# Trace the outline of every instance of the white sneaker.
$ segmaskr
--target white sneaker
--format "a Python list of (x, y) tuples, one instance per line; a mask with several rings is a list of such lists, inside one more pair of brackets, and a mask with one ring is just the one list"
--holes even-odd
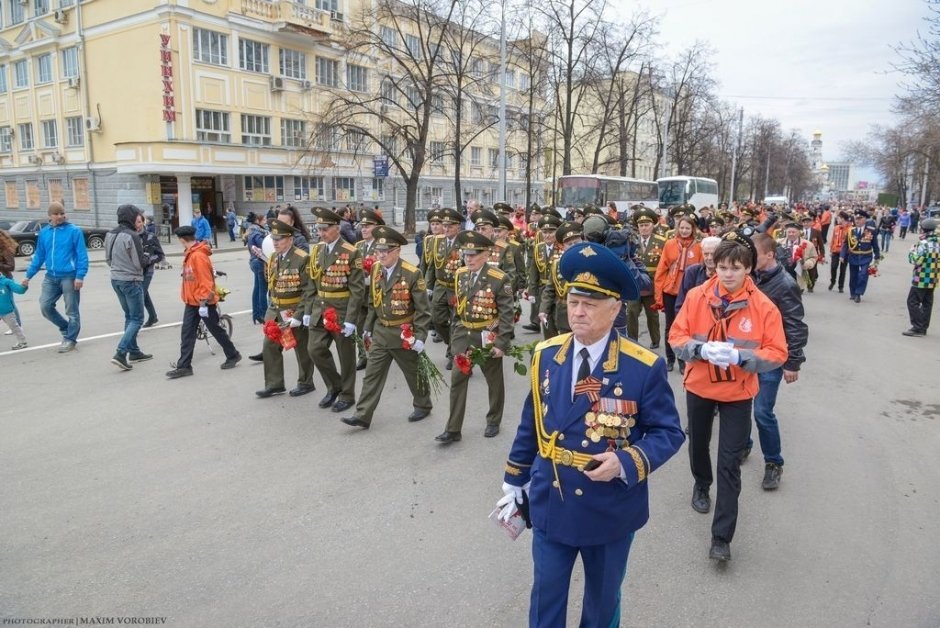
[(12, 346), (12, 350), (18, 350), (26, 348), (28, 346), (26, 342), (21, 342)]
[(13, 331), (8, 329), (5, 333), (4, 331), (4, 335), (12, 335), (13, 333)]
[(58, 353), (66, 353), (75, 350), (76, 346), (75, 342), (67, 340), (63, 340), (61, 344), (57, 350)]

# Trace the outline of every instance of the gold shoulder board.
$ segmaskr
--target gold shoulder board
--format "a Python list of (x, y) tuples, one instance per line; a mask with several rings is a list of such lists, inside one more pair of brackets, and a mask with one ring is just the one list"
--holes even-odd
[(658, 357), (657, 354), (621, 336), (620, 341), (620, 352), (625, 355), (631, 357), (647, 366), (652, 366)]

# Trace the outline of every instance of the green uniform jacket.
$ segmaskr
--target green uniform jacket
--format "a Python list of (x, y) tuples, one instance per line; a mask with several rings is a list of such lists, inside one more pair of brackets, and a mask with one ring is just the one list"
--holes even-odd
[(540, 304), (540, 312), (551, 316), (554, 312), (555, 322), (558, 330), (569, 331), (566, 301), (567, 283), (561, 275), (559, 268), (560, 252), (552, 259), (550, 271), (550, 279), (545, 285), (542, 292)]
[(426, 341), (431, 323), (430, 303), (425, 280), (417, 267), (403, 260), (399, 260), (393, 270), (389, 282), (385, 278), (385, 269), (378, 262), (373, 266), (370, 289), (368, 295), (368, 312), (364, 327), (365, 331), (372, 333), (377, 326), (394, 328), (397, 335), (401, 324), (410, 322), (416, 340)]
[(481, 270), (475, 285), (471, 285), (472, 274), (466, 266), (457, 271), (454, 284), (457, 301), (456, 310), (457, 316), (454, 322), (452, 334), (452, 345), (454, 354), (464, 352), (468, 346), (482, 346), (482, 334), (485, 328), (495, 332), (494, 345), (504, 352), (509, 348), (513, 326), (513, 288), (510, 277), (501, 270), (490, 265), (486, 265)]
[(311, 324), (316, 325), (327, 308), (332, 306), (337, 310), (338, 322), (355, 324), (357, 315), (365, 297), (365, 287), (362, 266), (362, 260), (358, 248), (339, 238), (330, 254), (326, 243), (320, 242), (311, 251), (308, 267), (309, 282), (304, 294), (304, 313), (311, 315)]
[[(543, 289), (550, 279), (551, 259), (544, 243), (540, 243), (531, 251), (528, 272), (528, 283), (527, 290), (531, 296), (540, 296)], [(558, 247), (552, 246), (552, 257)]]
[(646, 269), (652, 280), (658, 265), (664, 247), (667, 241), (665, 237), (655, 232), (649, 238), (645, 247), (641, 236), (640, 242), (637, 248), (637, 257)]
[(266, 271), (267, 286), (270, 296), (270, 306), (281, 311), (288, 310), (293, 312), (293, 318), (300, 320), (304, 313), (303, 297), (310, 281), (308, 270), (309, 255), (301, 249), (293, 247), (286, 254), (284, 259), (275, 253), (270, 256), (267, 262)]

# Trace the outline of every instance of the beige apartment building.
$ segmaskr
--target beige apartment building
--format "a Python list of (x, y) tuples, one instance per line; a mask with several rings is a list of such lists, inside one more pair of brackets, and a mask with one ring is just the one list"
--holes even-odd
[[(359, 0), (4, 0), (0, 4), (0, 176), (5, 194), (0, 216), (9, 219), (41, 218), (49, 201), (62, 201), (74, 222), (86, 226), (113, 224), (117, 205), (134, 202), (167, 228), (189, 223), (194, 207), (213, 216), (219, 227), (226, 207), (233, 206), (240, 215), (291, 202), (305, 211), (313, 205), (381, 207), (388, 214), (405, 204), (405, 187), (394, 169), (382, 173), (384, 160), (377, 148), (337, 136), (327, 147), (310, 142), (332, 89), (379, 90), (380, 60), (348, 60), (340, 43)], [(488, 204), (502, 199), (497, 193), (497, 136), (495, 126), (468, 146), (462, 169), (463, 199), (453, 198), (453, 159), (434, 158), (422, 176), (417, 207), (456, 205), (473, 197)], [(523, 202), (525, 158), (509, 150), (506, 200)], [(518, 110), (529, 79), (516, 70), (508, 77), (510, 112)], [(445, 116), (433, 124), (431, 152), (439, 151), (450, 134)], [(540, 159), (533, 165), (535, 200), (541, 202), (544, 174)], [(510, 136), (510, 148), (526, 143), (516, 132)], [(488, 67), (498, 60), (498, 45), (494, 41)]]

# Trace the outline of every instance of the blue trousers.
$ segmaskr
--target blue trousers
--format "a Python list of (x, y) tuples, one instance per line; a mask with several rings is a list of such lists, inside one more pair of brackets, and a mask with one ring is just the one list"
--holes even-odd
[(849, 264), (849, 282), (850, 296), (863, 296), (866, 290), (869, 276), (868, 271), (870, 263), (866, 263), (862, 265)]
[(142, 352), (137, 343), (137, 335), (143, 323), (144, 311), (144, 301), (142, 281), (124, 281), (111, 279), (111, 282), (125, 316), (124, 332), (117, 346), (117, 353), (124, 354), (137, 354)]
[(268, 288), (265, 276), (264, 266), (263, 263), (259, 265), (251, 265), (254, 281), (252, 296), (252, 313), (253, 321), (263, 323), (268, 306)]
[[(783, 377), (783, 368), (780, 367), (771, 371), (757, 374), (760, 388), (754, 400), (754, 417), (758, 432), (761, 449), (765, 463), (784, 464), (781, 452), (781, 441), (778, 423), (774, 412), (775, 404), (780, 384)], [(748, 448), (753, 448), (753, 440), (749, 438), (748, 443)]]
[[(50, 277), (47, 272), (43, 281), (39, 302), (42, 315), (57, 327), (62, 335), (64, 340), (76, 342), (81, 327), (79, 307), (80, 301), (80, 291), (74, 288), (75, 276)], [(66, 319), (57, 311), (56, 304), (60, 298), (64, 298)]]
[(628, 557), (634, 534), (617, 541), (603, 545), (570, 546), (548, 540), (545, 533), (533, 527), (533, 541), (534, 579), (530, 599), (529, 628), (564, 628), (566, 624), (567, 606), (571, 572), (576, 558), (580, 554), (584, 568), (585, 586), (580, 624), (580, 628), (617, 628), (620, 624), (621, 587), (626, 573)]

